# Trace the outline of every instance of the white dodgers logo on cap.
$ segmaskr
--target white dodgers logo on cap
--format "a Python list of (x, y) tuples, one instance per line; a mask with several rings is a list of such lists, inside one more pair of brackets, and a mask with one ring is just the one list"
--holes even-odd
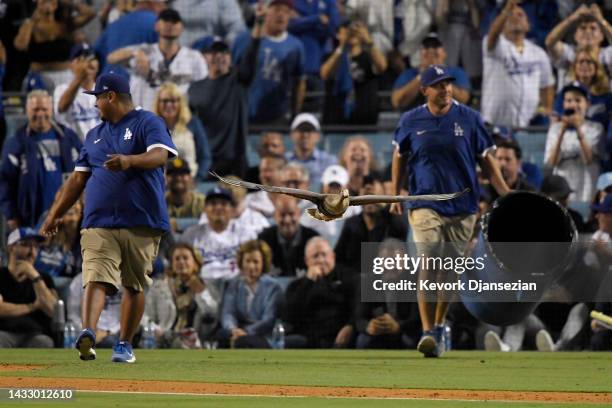
[(444, 74), (444, 70), (442, 68), (435, 66), (434, 67), (435, 70), (438, 75), (442, 75)]

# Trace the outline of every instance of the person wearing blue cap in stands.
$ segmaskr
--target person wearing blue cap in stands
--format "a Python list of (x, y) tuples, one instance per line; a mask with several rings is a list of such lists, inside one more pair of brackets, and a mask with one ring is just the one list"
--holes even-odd
[[(434, 202), (423, 201), (410, 203), (409, 220), (415, 243), (420, 244), (451, 242), (455, 244), (457, 253), (463, 253), (462, 245), (470, 240), (473, 233), (479, 201), (479, 187), (476, 169), (478, 163), (482, 166), (498, 194), (504, 195), (510, 191), (493, 156), (490, 152), (494, 147), (492, 139), (486, 130), (480, 114), (452, 98), (454, 77), (442, 65), (431, 65), (421, 73), (420, 91), (427, 98), (425, 104), (403, 114), (396, 129), (394, 140), (395, 147), (392, 160), (392, 185), (394, 194), (399, 195), (404, 184), (403, 176), (408, 176), (410, 194), (439, 194), (459, 192), (469, 189), (465, 194), (453, 200)], [(427, 357), (438, 357), (444, 352), (444, 327), (450, 292), (440, 291), (432, 295), (437, 297), (431, 302), (419, 289), (417, 296), (423, 329), (423, 335), (416, 348)], [(436, 270), (420, 270), (420, 279), (430, 279), (435, 282), (445, 281), (441, 273), (436, 276)], [(403, 210), (401, 205), (391, 204), (390, 213), (401, 214)], [(431, 253), (430, 246), (419, 248), (419, 253), (436, 256), (441, 254)]]
[(569, 197), (570, 201), (590, 202), (594, 195), (597, 178), (600, 172), (600, 161), (605, 155), (605, 139), (603, 125), (586, 119), (589, 103), (589, 93), (587, 88), (579, 82), (575, 81), (563, 87), (563, 113), (559, 121), (550, 126), (547, 136), (544, 157), (545, 164), (553, 169), (553, 173), (564, 177), (568, 182), (573, 192)]
[(41, 228), (42, 234), (49, 235), (56, 233), (63, 215), (85, 191), (85, 203), (81, 242), (83, 257), (83, 285), (85, 289), (83, 307), (83, 330), (78, 337), (75, 346), (79, 351), (81, 360), (95, 360), (96, 326), (103, 308), (106, 294), (111, 294), (124, 287), (121, 309), (121, 325), (119, 341), (113, 349), (112, 362), (135, 363), (131, 342), (140, 324), (144, 308), (144, 289), (150, 285), (153, 266), (162, 234), (170, 229), (167, 207), (164, 197), (165, 186), (164, 169), (167, 159), (178, 155), (166, 126), (162, 119), (150, 112), (134, 109), (127, 80), (119, 75), (111, 73), (98, 76), (94, 90), (84, 93), (94, 96), (103, 122), (88, 133), (73, 173), (63, 186), (62, 193), (53, 204)]

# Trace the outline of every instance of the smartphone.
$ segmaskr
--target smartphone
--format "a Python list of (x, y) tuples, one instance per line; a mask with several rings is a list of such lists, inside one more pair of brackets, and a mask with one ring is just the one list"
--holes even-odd
[(563, 116), (570, 116), (574, 115), (576, 111), (574, 110), (576, 109), (564, 109), (563, 114)]

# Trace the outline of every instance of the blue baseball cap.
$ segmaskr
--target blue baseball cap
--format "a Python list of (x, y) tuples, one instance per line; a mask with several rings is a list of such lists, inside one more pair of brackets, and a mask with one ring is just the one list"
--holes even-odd
[(592, 205), (591, 207), (595, 212), (602, 213), (612, 213), (612, 194), (607, 194), (604, 199), (601, 203)]
[(564, 96), (566, 92), (571, 91), (575, 91), (581, 94), (582, 94), (588, 101), (590, 97), (590, 93), (588, 89), (588, 88), (578, 81), (573, 81), (566, 85), (562, 88), (561, 93)]
[(491, 130), (491, 135), (496, 136), (502, 137), (508, 139), (512, 137), (512, 133), (511, 129), (505, 126), (499, 126), (495, 125)]
[(208, 204), (209, 200), (215, 199), (216, 198), (223, 199), (229, 201), (233, 206), (234, 202), (234, 201), (232, 193), (228, 190), (224, 188), (219, 187), (215, 187), (211, 189), (206, 193), (205, 204)]
[(192, 44), (192, 48), (198, 50), (203, 53), (229, 52), (229, 48), (228, 44), (224, 41), (222, 37), (216, 36), (206, 36), (197, 40)]
[(29, 239), (34, 240), (38, 242), (42, 242), (46, 239), (41, 235), (33, 228), (27, 228), (21, 227), (23, 228), (18, 228), (12, 231), (9, 235), (7, 239), (7, 245), (9, 246), (14, 244), (20, 241)]
[(111, 72), (98, 76), (96, 81), (94, 90), (90, 91), (84, 91), (85, 94), (94, 95), (98, 95), (109, 91), (113, 91), (119, 93), (130, 94), (130, 89), (128, 80), (122, 76)]
[(612, 186), (612, 172), (608, 172), (601, 174), (598, 178), (596, 185), (596, 189), (599, 190), (604, 190), (608, 187)]
[(422, 87), (428, 87), (445, 80), (455, 81), (455, 77), (449, 74), (446, 67), (439, 65), (431, 65), (421, 74), (421, 78), (420, 82)]
[(94, 51), (89, 44), (85, 43), (77, 43), (71, 48), (70, 55), (69, 59), (71, 60), (75, 59), (79, 57), (87, 57), (95, 55)]

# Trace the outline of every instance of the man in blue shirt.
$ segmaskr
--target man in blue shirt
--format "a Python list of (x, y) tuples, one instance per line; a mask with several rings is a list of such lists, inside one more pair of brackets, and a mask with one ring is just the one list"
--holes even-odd
[[(250, 86), (248, 98), (250, 123), (259, 123), (282, 122), (286, 119), (290, 107), (293, 114), (300, 111), (303, 103), (306, 88), (304, 76), (305, 57), (304, 49), (300, 40), (287, 32), (290, 16), (293, 9), (293, 0), (272, 0), (263, 15), (259, 16), (255, 24), (263, 24), (263, 36), (260, 41), (257, 57), (255, 78)], [(250, 32), (246, 31), (237, 37), (232, 50), (232, 59), (238, 65), (245, 56), (250, 44), (254, 40)]]
[[(452, 82), (455, 78), (441, 65), (432, 65), (423, 72), (420, 79), (420, 90), (425, 96), (427, 103), (402, 115), (394, 137), (395, 148), (392, 161), (392, 182), (395, 193), (399, 195), (403, 185), (403, 176), (408, 176), (410, 195), (450, 193), (471, 189), (467, 193), (453, 200), (443, 201), (418, 201), (409, 204), (409, 221), (415, 242), (419, 248), (418, 253), (434, 257), (442, 256), (438, 251), (431, 251), (433, 243), (450, 242), (459, 254), (463, 253), (466, 244), (471, 238), (478, 208), (479, 190), (476, 167), (479, 162), (499, 195), (505, 195), (509, 190), (493, 156), (489, 153), (494, 147), (493, 142), (486, 130), (480, 114), (452, 99)], [(419, 289), (417, 296), (423, 329), (423, 335), (417, 347), (426, 357), (439, 357), (444, 350), (444, 326), (450, 292), (438, 291), (434, 302), (429, 301), (431, 297)], [(446, 280), (439, 271), (422, 269), (419, 274), (419, 280), (442, 281)], [(402, 205), (392, 204), (391, 213), (402, 214)]]
[(178, 154), (163, 120), (151, 112), (134, 109), (127, 80), (119, 75), (110, 73), (98, 77), (94, 90), (84, 92), (96, 96), (96, 105), (100, 112), (103, 123), (92, 129), (87, 135), (74, 171), (63, 187), (61, 196), (55, 201), (41, 229), (42, 234), (49, 235), (56, 232), (64, 214), (85, 191), (85, 206), (82, 226), (83, 284), (85, 288), (83, 307), (83, 330), (78, 337), (75, 345), (82, 360), (95, 360), (96, 326), (104, 305), (105, 296), (116, 292), (120, 286), (124, 287), (121, 309), (121, 327), (119, 341), (114, 347), (112, 361), (132, 363), (136, 360), (130, 343), (139, 326), (144, 309), (144, 288), (150, 285), (150, 275), (162, 233), (169, 230), (169, 222), (164, 194), (165, 187), (164, 166), (168, 158)]
[[(420, 66), (417, 68), (409, 68), (402, 72), (393, 85), (393, 89), (391, 97), (391, 101), (394, 108), (400, 110), (406, 110), (411, 109), (425, 102), (424, 96), (419, 92), (421, 75), (425, 69), (431, 65), (444, 65), (446, 60), (446, 51), (442, 43), (436, 34), (431, 34), (422, 40), (420, 55)], [(453, 89), (453, 97), (461, 103), (468, 103), (470, 98), (471, 86), (470, 80), (465, 72), (461, 67), (455, 66), (450, 66), (445, 68), (455, 79), (452, 85)]]
[(300, 39), (304, 47), (306, 57), (305, 66), (305, 72), (308, 76), (320, 79), (319, 73), (327, 44), (330, 39), (334, 39), (336, 31), (340, 24), (340, 19), (335, 0), (321, 0), (317, 1), (305, 0), (295, 0), (295, 16), (290, 21), (288, 31)]
[(165, 1), (155, 0), (141, 1), (137, 2), (134, 10), (124, 15), (106, 27), (94, 44), (94, 49), (99, 56), (102, 64), (101, 72), (106, 73), (112, 71), (119, 72), (129, 78), (128, 72), (119, 65), (106, 64), (107, 56), (112, 52), (118, 49), (131, 45), (145, 43), (156, 43), (158, 40), (158, 35), (155, 29), (158, 14), (166, 7)]
[(318, 191), (322, 175), (326, 168), (338, 162), (336, 157), (324, 151), (320, 150), (316, 147), (321, 138), (321, 128), (318, 120), (312, 113), (300, 113), (294, 119), (291, 124), (291, 138), (294, 144), (294, 150), (286, 153), (287, 161), (300, 163), (308, 171), (310, 179), (310, 186), (314, 191)]
[(51, 205), (58, 190), (67, 176), (73, 171), (78, 153), (82, 145), (78, 136), (70, 129), (53, 122), (53, 110), (51, 96), (44, 90), (35, 90), (28, 94), (26, 104), (27, 124), (16, 131), (14, 136), (8, 139), (4, 146), (0, 174), (0, 204), (10, 230), (20, 227), (36, 226), (40, 217)]

